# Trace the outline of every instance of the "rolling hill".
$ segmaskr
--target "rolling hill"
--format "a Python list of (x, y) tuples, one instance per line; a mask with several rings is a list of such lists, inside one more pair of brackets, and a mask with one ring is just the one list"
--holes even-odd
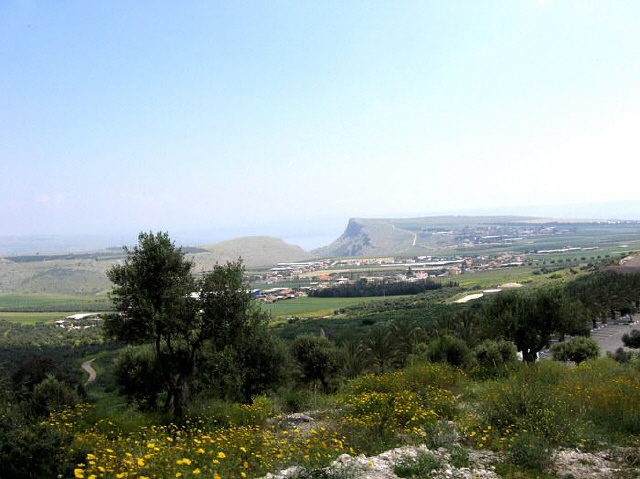
[(298, 246), (289, 244), (278, 238), (265, 236), (254, 236), (235, 239), (209, 245), (200, 246), (202, 251), (193, 255), (197, 268), (211, 269), (216, 262), (221, 263), (232, 261), (242, 258), (245, 266), (249, 268), (273, 266), (277, 263), (303, 261), (315, 258), (315, 256)]
[[(115, 263), (124, 260), (126, 254), (120, 249), (112, 249), (92, 253), (8, 256), (0, 257), (0, 293), (95, 294), (103, 294), (111, 289), (111, 284), (106, 275), (106, 271)], [(184, 252), (195, 261), (195, 272), (210, 271), (215, 264), (242, 258), (246, 268), (269, 267), (281, 262), (303, 261), (315, 257), (300, 247), (288, 244), (279, 239), (270, 237), (246, 237), (219, 243), (195, 247), (185, 247)]]

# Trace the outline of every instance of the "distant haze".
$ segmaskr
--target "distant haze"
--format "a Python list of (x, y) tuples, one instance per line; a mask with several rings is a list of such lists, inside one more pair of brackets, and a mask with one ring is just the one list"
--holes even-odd
[[(247, 225), (236, 229), (189, 231), (167, 231), (172, 239), (180, 246), (194, 246), (215, 243), (247, 236), (271, 236), (282, 239), (287, 243), (299, 246), (307, 251), (327, 245), (338, 238), (345, 230), (349, 217), (326, 220), (319, 222), (303, 222), (303, 224)], [(556, 205), (521, 207), (507, 207), (484, 210), (477, 210), (441, 211), (430, 214), (402, 216), (406, 218), (442, 215), (507, 215), (540, 217), (562, 219), (609, 220), (640, 220), (640, 202), (612, 202), (566, 205)], [(46, 254), (96, 251), (107, 248), (119, 248), (126, 245), (131, 246), (136, 244), (138, 231), (130, 234), (96, 235), (34, 235), (0, 236), (0, 255), (8, 256), (30, 254)]]

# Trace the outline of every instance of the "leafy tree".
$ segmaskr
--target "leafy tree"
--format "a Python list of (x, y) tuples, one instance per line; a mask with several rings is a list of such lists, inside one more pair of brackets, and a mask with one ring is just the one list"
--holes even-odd
[(47, 416), (50, 412), (72, 406), (85, 397), (86, 392), (82, 384), (62, 367), (59, 362), (48, 356), (33, 356), (26, 359), (20, 366), (13, 376), (13, 393), (23, 409), (24, 414), (31, 416)]
[(79, 400), (79, 396), (74, 388), (64, 382), (60, 381), (52, 375), (50, 375), (34, 387), (32, 401), (34, 411), (41, 416), (45, 416), (55, 411), (59, 411), (74, 406)]
[(237, 344), (237, 338), (241, 338), (249, 328), (254, 315), (249, 289), (244, 282), (244, 269), (240, 261), (215, 266), (213, 271), (197, 282), (192, 275), (193, 263), (187, 259), (183, 250), (176, 247), (165, 232), (155, 233), (140, 233), (137, 245), (132, 249), (125, 248), (127, 257), (124, 263), (113, 267), (107, 273), (114, 286), (110, 295), (119, 313), (108, 318), (105, 325), (108, 336), (133, 344), (152, 344), (162, 386), (166, 393), (165, 410), (172, 410), (175, 422), (180, 422), (189, 399), (189, 387), (199, 355), (205, 343), (211, 342), (215, 350)]
[(549, 345), (552, 334), (573, 331), (576, 326), (575, 321), (582, 321), (582, 317), (575, 317), (569, 307), (563, 292), (560, 288), (547, 288), (543, 289), (519, 291), (521, 290), (505, 291), (494, 295), (485, 305), (484, 309), (486, 337), (490, 337), (506, 339), (514, 342), (518, 350), (522, 352), (524, 362), (535, 362), (538, 352)]
[(303, 382), (308, 383), (320, 382), (325, 391), (329, 390), (329, 386), (331, 378), (339, 369), (340, 365), (338, 348), (327, 337), (304, 334), (295, 338), (291, 344), (292, 357), (296, 360), (300, 367)]
[(589, 359), (596, 359), (600, 354), (600, 349), (598, 343), (593, 339), (582, 336), (578, 336), (573, 338), (567, 342), (556, 345), (553, 349), (553, 356), (554, 360), (563, 361), (572, 361), (579, 364)]
[(143, 410), (152, 410), (156, 408), (158, 399), (164, 389), (158, 362), (153, 349), (148, 345), (129, 347), (123, 350), (116, 359), (114, 370), (115, 380), (121, 392), (131, 401), (135, 401), (139, 408)]
[(265, 325), (260, 324), (248, 331), (237, 344), (215, 349), (213, 344), (209, 343), (204, 347), (199, 361), (195, 387), (203, 391), (207, 391), (218, 397), (234, 401), (249, 402), (257, 395), (276, 390), (290, 379), (291, 373), (291, 361), (288, 350), (282, 341), (272, 335)]

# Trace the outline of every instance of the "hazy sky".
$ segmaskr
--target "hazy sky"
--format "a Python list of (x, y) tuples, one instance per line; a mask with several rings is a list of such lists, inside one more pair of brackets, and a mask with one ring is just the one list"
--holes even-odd
[(414, 216), (499, 209), (517, 213), (526, 206), (640, 200), (640, 1), (369, 1), (97, 1), (1, 0), (0, 13), (0, 235), (77, 233), (135, 235), (142, 230), (160, 230), (212, 240), (266, 234), (287, 238), (338, 237), (350, 217)]

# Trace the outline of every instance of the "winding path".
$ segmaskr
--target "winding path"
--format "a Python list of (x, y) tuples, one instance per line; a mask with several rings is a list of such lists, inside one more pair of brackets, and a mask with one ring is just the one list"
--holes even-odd
[(88, 373), (89, 374), (89, 378), (85, 381), (85, 386), (95, 381), (97, 374), (95, 370), (92, 366), (92, 364), (95, 359), (94, 357), (93, 359), (86, 361), (81, 365), (82, 369)]
[(393, 230), (404, 232), (413, 236), (412, 247), (415, 247), (416, 245), (417, 239), (417, 235), (416, 233), (406, 229), (398, 228), (394, 225), (393, 224), (391, 225)]

